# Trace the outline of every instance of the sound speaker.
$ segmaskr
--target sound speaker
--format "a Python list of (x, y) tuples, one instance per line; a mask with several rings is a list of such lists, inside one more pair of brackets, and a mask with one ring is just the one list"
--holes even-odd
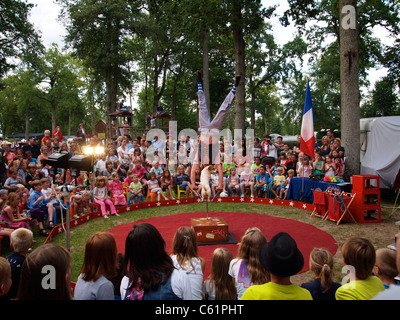
[(45, 160), (44, 159), (44, 164), (47, 164), (55, 168), (59, 168), (66, 169), (69, 167), (68, 161), (69, 157), (68, 153), (60, 153), (56, 152), (52, 154)]
[(94, 156), (88, 155), (82, 155), (78, 154), (80, 155), (75, 155), (69, 159), (69, 167), (74, 168), (80, 171), (91, 171), (93, 170), (92, 157)]

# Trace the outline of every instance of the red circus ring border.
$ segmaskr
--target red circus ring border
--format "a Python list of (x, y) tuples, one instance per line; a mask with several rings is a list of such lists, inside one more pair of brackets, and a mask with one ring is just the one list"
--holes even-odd
[[(218, 203), (250, 203), (257, 204), (276, 205), (302, 209), (306, 211), (313, 211), (317, 207), (313, 204), (307, 203), (299, 201), (291, 200), (245, 197), (218, 197), (215, 202)], [(201, 198), (184, 198), (182, 199), (145, 202), (124, 206), (116, 206), (117, 213), (123, 213), (143, 209), (177, 205), (195, 203), (202, 203)], [(100, 211), (100, 207), (98, 204), (92, 203), (90, 208), (94, 210), (75, 219), (70, 220), (70, 228), (73, 228), (96, 218), (103, 217)], [(56, 225), (51, 231), (44, 244), (51, 242), (54, 237), (65, 232), (66, 226), (66, 221), (62, 224)]]

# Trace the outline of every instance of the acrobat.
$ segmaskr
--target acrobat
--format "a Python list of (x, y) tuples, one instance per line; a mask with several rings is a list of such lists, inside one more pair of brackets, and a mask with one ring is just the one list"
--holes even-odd
[(199, 119), (199, 130), (200, 136), (199, 141), (199, 145), (196, 151), (191, 172), (191, 181), (195, 181), (195, 175), (196, 169), (200, 167), (200, 164), (213, 164), (218, 172), (219, 179), (218, 183), (217, 190), (221, 191), (223, 188), (223, 172), (219, 154), (219, 134), (222, 129), (224, 122), (230, 108), (232, 102), (235, 97), (236, 89), (239, 84), (241, 77), (240, 75), (235, 77), (235, 82), (231, 91), (230, 91), (221, 105), (216, 115), (212, 121), (210, 119), (205, 96), (202, 85), (202, 75), (200, 71), (196, 72), (198, 91), (197, 93), (198, 97)]

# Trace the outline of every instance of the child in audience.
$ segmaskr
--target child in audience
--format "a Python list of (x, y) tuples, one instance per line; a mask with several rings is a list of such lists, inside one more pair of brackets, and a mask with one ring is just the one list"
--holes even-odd
[(10, 237), (10, 246), (13, 251), (13, 253), (6, 257), (11, 267), (11, 271), (12, 285), (9, 291), (5, 296), (6, 299), (16, 299), (19, 284), (21, 271), (22, 266), (28, 252), (31, 248), (33, 244), (33, 234), (31, 230), (24, 228), (19, 228), (12, 233)]
[(233, 167), (231, 168), (230, 169), (230, 173), (228, 177), (228, 179), (229, 179), (227, 184), (228, 190), (231, 194), (233, 196), (238, 196), (240, 191), (240, 182), (239, 177), (236, 173), (236, 169), (237, 168)]
[(155, 161), (153, 161), (153, 165), (150, 171), (150, 172), (154, 172), (156, 176), (156, 179), (159, 180), (160, 180), (161, 177), (163, 172), (163, 168), (159, 165), (159, 162)]
[(304, 262), (303, 255), (297, 247), (295, 240), (288, 234), (284, 232), (280, 232), (273, 237), (270, 241), (262, 246), (259, 252), (260, 263), (270, 275), (271, 281), (258, 285), (254, 285), (247, 289), (243, 295), (241, 300), (312, 300), (312, 296), (308, 290), (300, 287), (291, 283), (290, 277), (298, 273), (303, 268)]
[(131, 201), (134, 203), (135, 203), (135, 199), (137, 196), (139, 202), (142, 202), (143, 200), (143, 188), (141, 183), (138, 178), (137, 174), (132, 174), (132, 180), (133, 180), (129, 187), (131, 195), (130, 196)]
[(114, 200), (114, 205), (116, 206), (121, 205), (123, 206), (127, 204), (126, 199), (126, 197), (122, 182), (120, 181), (119, 176), (116, 172), (113, 172), (112, 176), (112, 182), (108, 184), (108, 188)]
[(297, 171), (298, 177), (309, 177), (312, 173), (312, 166), (310, 165), (309, 158), (307, 155), (304, 155), (303, 163), (299, 161)]
[[(40, 300), (44, 301), (57, 300), (71, 300), (71, 287), (70, 285), (72, 260), (69, 251), (62, 247), (53, 243), (48, 243), (40, 246), (28, 255), (22, 267), (21, 272), (20, 283), (17, 295), (17, 300)], [(53, 269), (52, 275), (55, 277), (51, 283), (43, 278)]]
[(163, 193), (165, 190), (167, 198), (171, 199), (169, 200), (173, 200), (176, 198), (174, 198), (172, 193), (173, 183), (173, 179), (169, 170), (167, 169), (165, 169), (162, 174), (161, 178), (160, 179), (161, 186)]
[(183, 165), (179, 165), (178, 168), (178, 173), (175, 175), (174, 180), (174, 185), (178, 187), (179, 185), (180, 190), (185, 190), (186, 195), (187, 199), (189, 197), (189, 193), (190, 191), (194, 192), (197, 196), (199, 195), (193, 190), (191, 182), (190, 184), (190, 179), (188, 175), (184, 173), (184, 169), (185, 170)]
[(107, 188), (105, 184), (105, 179), (103, 176), (99, 176), (98, 178), (97, 176), (95, 183), (95, 187), (93, 190), (93, 196), (95, 200), (95, 202), (99, 204), (101, 208), (101, 212), (103, 217), (107, 219), (109, 218), (106, 209), (106, 205), (110, 206), (111, 215), (114, 215), (119, 216), (111, 200), (108, 199), (108, 193)]
[(331, 253), (327, 250), (323, 248), (314, 248), (310, 254), (310, 270), (314, 272), (316, 278), (313, 282), (307, 283), (303, 283), (301, 287), (309, 290), (312, 296), (313, 300), (335, 300), (335, 296), (336, 290), (340, 287), (340, 283), (333, 282), (333, 258)]
[(268, 172), (270, 178), (273, 179), (277, 174), (278, 176), (278, 172), (277, 170), (280, 166), (280, 160), (279, 158), (275, 160), (275, 162), (274, 166), (271, 167)]
[(0, 212), (2, 211), (5, 205), (6, 201), (8, 197), (8, 190), (6, 189), (1, 189), (0, 192)]
[(325, 161), (322, 158), (322, 153), (321, 151), (317, 151), (316, 153), (315, 151), (315, 158), (313, 162), (312, 160), (312, 168), (313, 166), (312, 173), (313, 175), (320, 174), (324, 174)]
[(156, 176), (154, 172), (150, 172), (149, 175), (149, 179), (147, 182), (148, 188), (148, 192), (157, 194), (157, 201), (160, 201), (161, 197), (162, 196), (164, 200), (168, 200), (162, 191), (162, 188), (160, 188), (159, 182), (156, 178)]
[(266, 192), (268, 189), (269, 180), (269, 176), (266, 172), (265, 166), (261, 166), (260, 169), (260, 173), (257, 175), (256, 180), (256, 184), (258, 197), (263, 197)]
[(294, 171), (295, 170), (292, 169), (288, 170), (288, 177), (286, 179), (286, 186), (280, 190), (280, 197), (282, 200), (283, 193), (285, 194), (283, 199), (285, 199), (286, 200), (289, 187), (291, 179), (294, 177)]
[(253, 172), (254, 178), (255, 180), (257, 176), (260, 172), (260, 169), (262, 166), (260, 157), (256, 157), (255, 160), (255, 161), (251, 166), (251, 171)]
[(11, 272), (11, 268), (9, 263), (4, 257), (0, 257), (0, 300), (6, 300), (4, 297), (9, 291), (11, 287), (12, 283)]
[(147, 185), (147, 181), (145, 177), (146, 175), (146, 169), (144, 168), (139, 160), (135, 160), (134, 165), (132, 169), (132, 173), (137, 174), (139, 180), (142, 184), (143, 188), (144, 187)]
[(165, 250), (165, 242), (160, 233), (153, 225), (146, 223), (140, 223), (133, 226), (126, 239), (124, 267), (126, 273), (121, 282), (120, 291), (122, 300), (191, 300), (192, 298), (188, 276), (182, 271), (175, 268), (171, 258)]
[(74, 295), (75, 300), (114, 300), (114, 284), (109, 280), (117, 275), (117, 248), (114, 236), (110, 233), (106, 232), (96, 232), (86, 241), (84, 260), (75, 288)]
[[(22, 216), (19, 211), (19, 207), (20, 196), (14, 192), (10, 192), (6, 201), (5, 206), (1, 213), (0, 217), (0, 221), (6, 221), (9, 227), (13, 229), (24, 228), (30, 229), (29, 222), (32, 218), (28, 216)], [(43, 225), (42, 228), (43, 230)]]
[(13, 167), (11, 167), (8, 171), (9, 176), (6, 180), (3, 185), (4, 188), (8, 190), (11, 188), (9, 187), (15, 186), (18, 184), (25, 184), (25, 183), (24, 179), (19, 176), (18, 175), (18, 169)]
[(251, 193), (251, 197), (254, 197), (254, 176), (253, 172), (250, 171), (250, 164), (248, 163), (247, 162), (244, 166), (244, 171), (240, 174), (241, 184), (240, 189), (241, 187), (242, 192), (242, 196), (244, 196), (246, 192), (246, 188), (250, 188)]
[(34, 180), (32, 184), (32, 188), (33, 190), (30, 194), (29, 198), (30, 206), (35, 209), (39, 209), (44, 212), (48, 214), (48, 223), (47, 223), (49, 228), (53, 228), (54, 226), (53, 217), (56, 211), (56, 209), (50, 199), (46, 199), (46, 198), (42, 192), (42, 182), (39, 180)]
[(385, 289), (381, 280), (377, 277), (372, 275), (372, 271), (376, 260), (376, 255), (375, 248), (369, 240), (357, 237), (351, 237), (345, 241), (341, 249), (344, 265), (348, 267), (349, 272), (350, 282), (347, 283), (338, 288), (335, 295), (336, 300), (369, 300)]
[(375, 265), (373, 269), (373, 273), (383, 282), (385, 289), (389, 289), (390, 285), (395, 285), (400, 286), (400, 283), (396, 278), (399, 274), (396, 263), (396, 251), (386, 248), (381, 248), (376, 251), (376, 261)]
[(227, 249), (222, 247), (214, 250), (212, 257), (210, 274), (204, 282), (202, 289), (202, 293), (205, 300), (236, 300), (237, 296), (237, 293), (235, 285), (235, 280), (228, 274), (230, 262), (233, 260), (233, 254)]
[(336, 166), (335, 165), (332, 160), (333, 160), (331, 156), (330, 155), (326, 155), (325, 160), (325, 164), (324, 168), (325, 176), (334, 177), (335, 175)]
[(192, 300), (202, 300), (202, 291), (203, 275), (205, 268), (205, 260), (198, 256), (198, 250), (196, 236), (193, 228), (185, 226), (179, 228), (174, 235), (172, 246), (172, 260), (176, 269), (185, 271), (188, 276), (192, 293)]
[(286, 181), (286, 177), (283, 175), (284, 171), (285, 170), (281, 167), (280, 166), (277, 170), (277, 174), (273, 179), (273, 184), (271, 188), (272, 193), (274, 194), (277, 199), (280, 199), (280, 195), (279, 197), (280, 192), (284, 185)]
[(335, 170), (334, 171), (335, 176), (338, 177), (342, 178), (344, 171), (344, 164), (342, 162), (342, 157), (341, 159), (338, 155), (337, 157), (334, 157)]
[(261, 284), (270, 281), (270, 276), (260, 263), (259, 256), (259, 249), (268, 241), (259, 228), (254, 227), (247, 229), (240, 242), (238, 249), (237, 257), (230, 262), (229, 269), (229, 275), (234, 278), (239, 300), (247, 289), (254, 284)]
[(120, 179), (120, 181), (124, 181), (124, 180), (126, 177), (127, 172), (123, 166), (122, 166), (120, 161), (117, 159), (118, 160), (114, 160), (113, 165), (113, 172), (115, 172), (119, 175)]

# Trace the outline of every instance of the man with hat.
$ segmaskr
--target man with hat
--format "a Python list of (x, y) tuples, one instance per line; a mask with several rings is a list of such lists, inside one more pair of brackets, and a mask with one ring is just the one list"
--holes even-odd
[(261, 285), (254, 285), (248, 288), (242, 296), (241, 300), (312, 300), (312, 296), (308, 290), (300, 287), (291, 283), (290, 277), (298, 273), (303, 268), (304, 262), (303, 255), (297, 247), (295, 240), (288, 234), (284, 232), (280, 232), (273, 237), (270, 241), (261, 247), (259, 254), (260, 263), (271, 274), (271, 281)]
[(29, 140), (28, 144), (24, 145), (22, 148), (25, 154), (26, 151), (31, 151), (32, 153), (32, 158), (36, 158), (36, 160), (41, 153), (41, 150), (39, 146), (36, 144), (37, 140), (37, 137), (33, 136), (32, 136), (28, 138), (30, 139)]

